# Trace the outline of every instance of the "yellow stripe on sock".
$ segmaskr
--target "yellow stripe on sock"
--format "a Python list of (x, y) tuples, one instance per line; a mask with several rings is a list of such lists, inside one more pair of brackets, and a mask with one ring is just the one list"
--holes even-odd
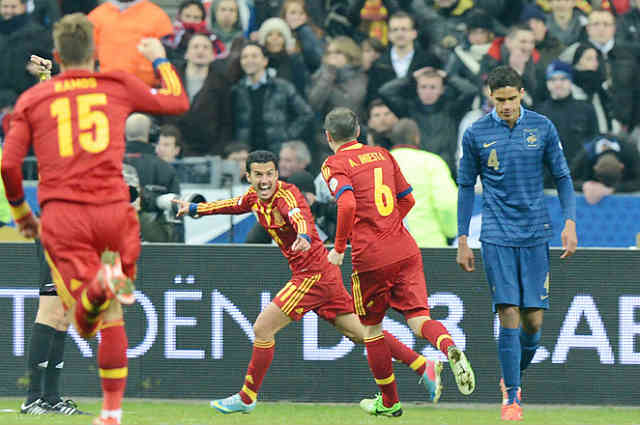
[(275, 345), (275, 341), (261, 342), (263, 341), (258, 341), (254, 342), (254, 347), (258, 348), (267, 349), (271, 348)]
[(441, 350), (440, 347), (441, 342), (445, 339), (450, 339), (453, 341), (452, 337), (448, 334), (443, 334), (438, 337), (436, 342), (436, 346), (438, 350)]
[(253, 402), (256, 400), (257, 396), (257, 394), (246, 386), (247, 385), (243, 385), (241, 392), (244, 392), (252, 401)]
[(97, 308), (89, 301), (86, 290), (85, 289), (82, 293), (81, 297), (81, 301), (84, 308), (86, 310), (89, 312), (94, 312)]
[(364, 340), (365, 344), (368, 343), (374, 342), (381, 339), (384, 339), (384, 334), (382, 334), (369, 338), (365, 338)]
[(376, 384), (381, 385), (387, 385), (391, 383), (395, 380), (395, 378), (394, 374), (392, 374), (388, 377), (383, 379), (379, 379), (375, 378), (375, 380)]
[(426, 359), (422, 356), (420, 356), (410, 364), (409, 367), (415, 371), (416, 370), (417, 370), (426, 363)]
[(254, 384), (254, 381), (251, 375), (246, 375), (245, 380), (251, 384)]
[(99, 375), (101, 378), (110, 379), (115, 379), (126, 378), (128, 375), (128, 370), (127, 366), (122, 368), (110, 369), (99, 369)]
[(119, 326), (124, 326), (124, 320), (114, 320), (116, 321), (112, 321), (104, 323), (99, 327), (100, 329), (101, 330), (112, 327)]

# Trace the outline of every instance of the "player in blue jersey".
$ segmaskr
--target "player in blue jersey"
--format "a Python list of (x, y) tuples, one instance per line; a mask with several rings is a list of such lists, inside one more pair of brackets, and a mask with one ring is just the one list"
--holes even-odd
[(549, 257), (548, 242), (552, 235), (551, 221), (543, 198), (543, 166), (549, 168), (557, 186), (565, 223), (561, 237), (564, 250), (560, 258), (568, 258), (575, 252), (577, 245), (575, 226), (575, 197), (570, 173), (555, 126), (546, 117), (522, 107), (520, 102), (524, 92), (520, 75), (511, 67), (501, 66), (491, 70), (487, 81), (495, 107), (493, 111), (477, 121), (463, 134), (463, 151), (458, 174), (459, 193), (458, 212), (458, 231), (459, 239), (457, 262), (466, 272), (474, 271), (474, 255), (467, 243), (470, 219), (474, 201), (474, 186), (478, 175), (481, 179), (483, 188), (483, 202), (481, 235), (483, 264), (493, 300), (493, 309), (499, 313), (500, 326), (498, 351), (502, 372), (501, 387), (503, 391), (503, 402), (501, 416), (503, 420), (522, 420), (520, 385), (521, 372), (531, 363), (539, 342), (544, 310), (549, 307)]

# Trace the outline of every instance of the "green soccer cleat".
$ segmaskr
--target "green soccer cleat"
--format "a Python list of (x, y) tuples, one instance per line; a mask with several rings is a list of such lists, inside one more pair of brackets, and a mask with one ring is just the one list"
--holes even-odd
[(98, 281), (105, 291), (108, 299), (116, 298), (122, 305), (129, 305), (135, 303), (135, 286), (132, 280), (123, 273), (121, 261), (119, 253), (113, 251), (105, 250), (101, 256), (101, 260), (102, 266), (98, 274)]
[(249, 414), (256, 406), (256, 401), (250, 404), (245, 404), (240, 397), (239, 392), (233, 395), (224, 399), (220, 399), (211, 401), (210, 406), (214, 409), (224, 414), (239, 413)]
[(402, 407), (400, 402), (395, 403), (392, 407), (385, 407), (383, 403), (382, 394), (378, 393), (373, 399), (363, 399), (360, 403), (360, 407), (366, 412), (372, 415), (381, 416), (393, 417), (397, 417), (401, 416), (403, 412)]
[(443, 369), (443, 364), (439, 361), (435, 361), (427, 360), (427, 366), (419, 382), (423, 384), (429, 396), (429, 398), (434, 404), (438, 402), (442, 392), (443, 387), (441, 379), (441, 373)]
[(456, 383), (460, 392), (464, 395), (470, 395), (475, 389), (475, 376), (472, 367), (465, 354), (455, 346), (450, 346), (448, 349), (448, 357), (449, 363), (455, 378)]

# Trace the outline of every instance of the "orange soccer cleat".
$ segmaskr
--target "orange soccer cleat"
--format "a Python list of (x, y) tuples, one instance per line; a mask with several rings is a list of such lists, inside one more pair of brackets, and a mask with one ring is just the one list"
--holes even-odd
[(122, 304), (128, 305), (135, 303), (135, 287), (132, 280), (123, 273), (121, 261), (119, 253), (107, 250), (103, 252), (101, 259), (102, 265), (98, 273), (98, 282), (105, 292), (107, 299), (115, 298)]
[(106, 417), (108, 418), (100, 417), (96, 417), (92, 423), (92, 425), (120, 425), (120, 423), (117, 418), (113, 417)]
[(519, 404), (515, 401), (511, 404), (502, 405), (501, 412), (501, 419), (508, 421), (519, 421), (523, 419), (522, 414), (522, 408)]

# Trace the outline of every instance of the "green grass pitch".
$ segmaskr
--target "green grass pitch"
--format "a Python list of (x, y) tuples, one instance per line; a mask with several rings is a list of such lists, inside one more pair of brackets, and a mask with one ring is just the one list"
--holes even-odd
[[(124, 400), (123, 425), (194, 425), (217, 424), (272, 424), (303, 425), (320, 424), (325, 425), (350, 424), (383, 424), (387, 425), (414, 424), (424, 425), (435, 424), (443, 425), (450, 424), (480, 425), (506, 423), (499, 419), (500, 405), (442, 403), (437, 405), (417, 404), (404, 404), (404, 416), (397, 418), (375, 417), (366, 414), (355, 404), (310, 404), (281, 402), (277, 403), (261, 402), (251, 414), (222, 415), (209, 408), (208, 401), (144, 400)], [(589, 424), (640, 424), (640, 407), (582, 406), (560, 406), (524, 405), (524, 424), (558, 425)], [(93, 418), (89, 416), (76, 416), (70, 417), (59, 415), (31, 416), (18, 414), (21, 399), (0, 399), (0, 424), (37, 425), (59, 425), (90, 424)], [(77, 401), (81, 409), (94, 413), (99, 413), (100, 403), (95, 399), (82, 399)]]

